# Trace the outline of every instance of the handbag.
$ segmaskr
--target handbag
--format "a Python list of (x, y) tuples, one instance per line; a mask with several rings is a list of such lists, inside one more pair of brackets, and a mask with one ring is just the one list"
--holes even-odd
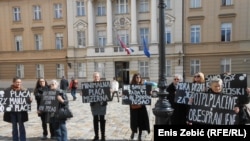
[(61, 106), (58, 110), (55, 115), (56, 118), (60, 120), (65, 120), (69, 118), (72, 118), (73, 117), (73, 113), (72, 112), (69, 108), (68, 106)]

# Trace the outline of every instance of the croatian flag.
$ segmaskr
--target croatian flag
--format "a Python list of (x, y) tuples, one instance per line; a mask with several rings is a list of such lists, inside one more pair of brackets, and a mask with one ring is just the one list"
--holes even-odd
[(148, 49), (146, 41), (144, 37), (143, 36), (143, 41), (144, 53), (149, 59), (150, 57), (150, 53)]
[(126, 46), (120, 38), (118, 35), (117, 37), (122, 48), (124, 48), (127, 53), (127, 55), (129, 55), (133, 52), (135, 51), (131, 48)]

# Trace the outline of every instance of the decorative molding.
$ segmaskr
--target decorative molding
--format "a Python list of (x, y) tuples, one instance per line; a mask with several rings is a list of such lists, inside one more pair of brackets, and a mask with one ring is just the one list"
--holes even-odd
[(51, 27), (54, 29), (62, 29), (66, 28), (66, 25), (55, 25)]
[(20, 32), (24, 31), (24, 28), (12, 28), (11, 31), (14, 32)]
[(32, 27), (31, 29), (32, 31), (37, 30), (44, 30), (44, 27), (42, 26), (38, 27)]
[(79, 20), (75, 23), (74, 24), (73, 26), (75, 30), (76, 29), (78, 31), (85, 31), (87, 29), (87, 25), (88, 25), (85, 21), (81, 20)]
[(131, 20), (126, 17), (119, 17), (121, 18), (117, 18), (114, 22), (114, 27), (115, 29), (119, 29), (124, 28), (130, 26), (131, 22)]
[(187, 18), (189, 21), (194, 20), (204, 20), (206, 18), (203, 16), (191, 16)]
[(228, 13), (226, 14), (219, 14), (218, 17), (221, 18), (232, 18), (236, 17), (236, 13)]
[(168, 14), (166, 14), (165, 20), (165, 24), (169, 26), (170, 26), (174, 23), (175, 19), (174, 17)]

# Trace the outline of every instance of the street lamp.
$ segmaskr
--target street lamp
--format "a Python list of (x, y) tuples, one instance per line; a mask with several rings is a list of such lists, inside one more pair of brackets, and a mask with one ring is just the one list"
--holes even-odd
[(159, 11), (159, 82), (158, 84), (159, 90), (158, 94), (157, 94), (159, 98), (156, 103), (155, 106), (156, 107), (152, 109), (155, 116), (156, 116), (155, 120), (155, 124), (158, 125), (171, 124), (170, 116), (171, 117), (173, 113), (173, 110), (175, 109), (171, 108), (171, 105), (167, 99), (168, 92), (166, 91), (167, 85), (166, 77), (165, 54), (165, 22), (164, 9), (166, 6), (164, 2), (164, 0), (159, 0), (159, 7), (158, 5)]

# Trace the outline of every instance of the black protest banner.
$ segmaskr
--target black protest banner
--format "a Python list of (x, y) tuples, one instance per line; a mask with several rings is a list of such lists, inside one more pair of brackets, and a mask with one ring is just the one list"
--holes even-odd
[(181, 82), (177, 84), (176, 89), (175, 102), (181, 104), (188, 104), (189, 100), (192, 96), (192, 93), (195, 92), (204, 92), (205, 88), (205, 84), (199, 83), (193, 83), (185, 82)]
[(127, 105), (134, 104), (147, 105), (151, 105), (151, 92), (152, 86), (150, 85), (124, 85), (123, 87), (122, 104)]
[(82, 102), (85, 103), (96, 102), (111, 101), (111, 96), (110, 85), (111, 87), (110, 81), (100, 81), (96, 82), (83, 82), (81, 83), (82, 95)]
[(0, 91), (0, 112), (16, 112), (27, 111), (31, 111), (31, 107), (30, 100), (31, 94), (29, 90), (14, 91), (11, 89), (7, 89), (3, 91)]
[(192, 104), (190, 107), (188, 115), (188, 120), (195, 122), (207, 124), (216, 125), (234, 125), (238, 123), (238, 115), (234, 112), (234, 108), (237, 102), (237, 97), (224, 94), (218, 94), (206, 93), (194, 92), (192, 98), (193, 96)]
[(59, 104), (58, 100), (56, 99), (57, 91), (51, 90), (49, 91), (47, 91), (43, 92), (41, 102), (39, 108), (40, 111), (49, 112), (56, 112)]
[(245, 74), (218, 74), (216, 75), (207, 75), (205, 79), (206, 81), (206, 87), (209, 88), (209, 84), (210, 82), (214, 77), (221, 78), (223, 82), (223, 88), (222, 92), (225, 94), (232, 95), (243, 96), (247, 94), (246, 92), (247, 84), (247, 75)]

